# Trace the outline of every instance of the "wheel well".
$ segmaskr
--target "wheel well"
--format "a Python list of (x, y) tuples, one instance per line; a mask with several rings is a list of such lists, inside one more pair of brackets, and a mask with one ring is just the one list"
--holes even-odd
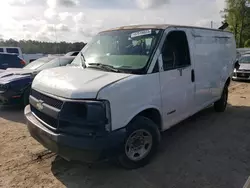
[(162, 128), (162, 121), (160, 112), (156, 109), (152, 108), (149, 109), (147, 109), (139, 113), (137, 116), (142, 116), (146, 117), (150, 119), (156, 124), (160, 131)]
[(225, 84), (227, 86), (229, 86), (231, 81), (231, 80), (232, 79), (228, 78)]

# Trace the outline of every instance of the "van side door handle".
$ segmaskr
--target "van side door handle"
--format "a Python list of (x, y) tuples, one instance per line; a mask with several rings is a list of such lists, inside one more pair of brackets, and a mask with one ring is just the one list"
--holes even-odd
[(195, 76), (194, 69), (192, 69), (191, 72), (191, 81), (194, 82), (195, 80)]

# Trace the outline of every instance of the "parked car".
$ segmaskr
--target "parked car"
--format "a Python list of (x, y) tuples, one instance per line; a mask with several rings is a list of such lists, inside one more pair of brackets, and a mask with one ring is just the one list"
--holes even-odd
[(23, 54), (23, 59), (25, 60), (26, 64), (32, 63), (31, 62), (43, 57), (47, 57), (48, 55), (40, 53), (37, 53), (33, 54)]
[(27, 105), (29, 101), (30, 87), (34, 78), (38, 72), (42, 71), (43, 70), (55, 67), (64, 66), (71, 63), (74, 58), (73, 56), (71, 57), (66, 57), (62, 56), (64, 57), (45, 57), (34, 61), (22, 68), (17, 69), (17, 68), (8, 69), (2, 72), (0, 72), (0, 104), (3, 105), (13, 105), (20, 104)]
[(243, 54), (247, 52), (250, 52), (250, 48), (237, 48), (236, 51), (241, 54)]
[(237, 62), (234, 70), (232, 79), (235, 80), (250, 80), (250, 53), (245, 53), (247, 54), (244, 54), (239, 58)]
[(17, 55), (16, 54), (0, 53), (0, 69), (15, 68), (21, 68), (25, 66), (26, 64), (24, 60)]
[(236, 56), (236, 60), (239, 60), (240, 57), (245, 54), (250, 54), (250, 48), (238, 48), (236, 49), (237, 55)]
[(71, 51), (73, 52), (69, 52), (64, 55), (66, 56), (77, 56), (79, 52), (80, 51)]
[(0, 47), (0, 53), (8, 53), (17, 55), (21, 58), (23, 58), (23, 56), (22, 51), (20, 47)]
[(101, 32), (90, 41), (82, 50), (71, 64), (80, 63), (84, 66), (78, 68), (64, 67), (41, 71), (34, 80), (32, 86), (30, 98), (30, 104), (25, 109), (24, 113), (27, 120), (27, 126), (31, 136), (47, 148), (68, 160), (79, 160), (91, 163), (105, 158), (116, 157), (122, 166), (126, 168), (137, 168), (146, 165), (155, 153), (160, 142), (161, 136), (160, 132), (167, 130), (172, 126), (212, 104), (216, 112), (223, 112), (227, 105), (228, 91), (236, 56), (236, 46), (233, 34), (225, 31), (204, 28), (169, 25), (140, 25), (117, 28)]

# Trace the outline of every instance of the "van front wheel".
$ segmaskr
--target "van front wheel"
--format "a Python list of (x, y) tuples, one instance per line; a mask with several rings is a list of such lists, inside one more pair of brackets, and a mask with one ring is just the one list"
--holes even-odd
[(228, 86), (226, 85), (223, 90), (222, 95), (220, 99), (214, 103), (214, 108), (216, 112), (224, 112), (227, 106), (228, 94)]
[(158, 128), (156, 124), (151, 120), (147, 118), (142, 116), (137, 116), (127, 127), (127, 135), (124, 142), (121, 155), (118, 157), (118, 161), (122, 167), (126, 168), (127, 169), (134, 169), (142, 167), (149, 163), (150, 160), (156, 152), (158, 146), (160, 141), (160, 133)]

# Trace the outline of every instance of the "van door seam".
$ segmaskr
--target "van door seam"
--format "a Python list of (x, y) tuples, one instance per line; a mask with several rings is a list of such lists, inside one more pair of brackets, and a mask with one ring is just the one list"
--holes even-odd
[(170, 115), (176, 112), (176, 110), (173, 110), (169, 112), (168, 111), (167, 115)]
[(99, 91), (97, 93), (95, 98), (97, 98), (101, 90), (104, 89), (104, 88), (109, 86), (115, 83), (120, 81), (121, 80), (122, 80), (131, 76), (132, 75), (128, 75), (128, 76), (121, 78), (110, 83), (106, 85), (99, 89)]

